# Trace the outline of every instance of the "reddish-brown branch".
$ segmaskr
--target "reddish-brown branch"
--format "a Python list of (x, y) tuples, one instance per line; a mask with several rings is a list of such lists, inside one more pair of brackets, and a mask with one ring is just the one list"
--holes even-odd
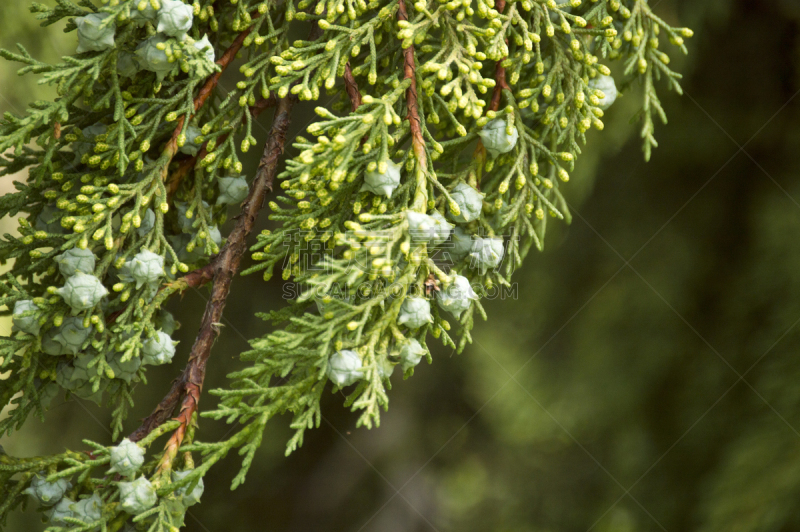
[[(283, 152), (286, 139), (286, 135), (290, 121), (290, 113), (292, 108), (296, 102), (296, 98), (292, 97), (288, 97), (278, 100), (272, 127), (269, 134), (256, 175), (256, 181), (263, 182), (268, 191), (271, 192), (274, 179), (277, 173), (277, 168), (279, 159)], [(263, 202), (263, 197), (266, 193), (266, 190), (262, 196), (262, 204)], [(254, 224), (255, 219), (251, 220)]]
[[(250, 109), (254, 117), (267, 108), (277, 105), (273, 121), (250, 193), (243, 203), (236, 224), (221, 252), (205, 267), (189, 273), (184, 278), (188, 286), (201, 285), (213, 279), (212, 295), (206, 307), (200, 328), (185, 368), (181, 376), (173, 382), (170, 390), (153, 412), (129, 438), (134, 441), (139, 441), (169, 418), (180, 401), (181, 408), (177, 418), (180, 424), (167, 443), (159, 469), (169, 469), (185, 436), (187, 429), (198, 406), (204, 380), (207, 363), (213, 343), (218, 335), (220, 323), (233, 276), (237, 273), (241, 259), (246, 249), (246, 239), (254, 227), (257, 216), (274, 181), (280, 157), (283, 152), (290, 121), (290, 113), (297, 100), (294, 95), (282, 99), (268, 98), (259, 102)], [(317, 24), (313, 24), (309, 40), (316, 40), (323, 33)]]
[(350, 99), (353, 112), (356, 111), (363, 101), (357, 84), (354, 78), (349, 62), (346, 62), (345, 68), (343, 77), (346, 91)]
[[(510, 88), (507, 82), (506, 75), (506, 69), (501, 65), (506, 58), (502, 57), (496, 64), (495, 71), (495, 85), (490, 103), (489, 110), (496, 111), (499, 109), (500, 102), (503, 90)], [(506, 0), (496, 0), (495, 5), (495, 9), (502, 14), (506, 5)]]
[(151, 432), (170, 418), (180, 400), (185, 386), (184, 373), (172, 382), (171, 388), (167, 394), (148, 417), (144, 419), (141, 425), (132, 433), (128, 437), (131, 441), (135, 442), (139, 441), (145, 437)]
[[(186, 383), (187, 374), (185, 370), (183, 374), (174, 380), (169, 391), (154, 410), (128, 438), (135, 442), (140, 440), (146, 436), (153, 430), (165, 422), (171, 417), (183, 394)], [(186, 283), (186, 287), (197, 288), (213, 280), (215, 271), (215, 263), (220, 255), (216, 255), (209, 263), (186, 274), (181, 280)], [(120, 310), (109, 318), (109, 323), (124, 311)]]
[[(169, 419), (177, 406), (187, 384), (188, 373), (186, 369), (181, 376), (173, 381), (172, 387), (155, 409), (129, 437), (130, 441), (138, 441), (143, 438), (154, 429)], [(212, 259), (210, 263), (186, 274), (182, 279), (188, 287), (197, 288), (215, 279), (216, 264), (222, 255), (221, 253)], [(204, 157), (206, 153), (205, 144), (197, 157), (192, 157), (181, 163), (181, 165), (171, 178), (168, 184), (168, 191), (170, 195), (176, 190), (181, 178), (193, 168), (199, 157)], [(277, 100), (273, 95), (258, 102), (249, 109), (254, 119), (264, 110), (275, 106)]]
[[(278, 99), (276, 112), (259, 167), (249, 195), (242, 205), (242, 211), (223, 249), (213, 262), (213, 286), (196, 339), (183, 374), (173, 385), (169, 393), (152, 414), (132, 436), (141, 437), (164, 420), (177, 404), (176, 397), (183, 395), (177, 420), (181, 423), (167, 443), (160, 467), (167, 470), (177, 453), (194, 414), (197, 410), (205, 376), (207, 362), (214, 342), (219, 333), (219, 327), (233, 277), (238, 271), (241, 259), (246, 249), (246, 240), (253, 227), (267, 195), (271, 190), (285, 142), (290, 120), (290, 112), (296, 100), (292, 97)], [(202, 279), (207, 274), (198, 274)]]
[(219, 255), (217, 255), (205, 266), (196, 269), (188, 273), (183, 277), (183, 281), (186, 282), (187, 287), (197, 288), (213, 280), (214, 274), (215, 264)]
[(495, 70), (495, 85), (490, 103), (489, 110), (496, 111), (499, 109), (502, 91), (510, 88), (506, 79), (506, 70), (502, 65), (502, 61), (506, 59), (504, 57), (503, 60), (497, 62)]
[[(412, 146), (419, 165), (424, 168), (426, 164), (426, 156), (424, 148), (424, 142), (419, 114), (416, 78), (415, 70), (414, 47), (413, 45), (403, 49), (404, 59), (404, 80), (410, 80), (410, 85), (406, 92), (407, 114), (407, 118), (409, 122), (412, 139)], [(408, 16), (404, 0), (399, 0), (398, 19), (408, 21)]]
[[(286, 132), (289, 124), (289, 112), (295, 100), (278, 100), (278, 107), (259, 168), (250, 194), (243, 205), (236, 225), (222, 251), (207, 265), (186, 274), (183, 278), (188, 287), (199, 287), (213, 280), (215, 285), (187, 365), (180, 377), (174, 380), (169, 391), (155, 409), (128, 438), (137, 442), (171, 417), (181, 398), (185, 395), (179, 418), (182, 424), (173, 436), (178, 448), (185, 432), (186, 426), (197, 406), (205, 373), (205, 366), (213, 341), (218, 333), (217, 325), (221, 317), (229, 290), (232, 277), (236, 272), (245, 249), (246, 238), (252, 229), (267, 192), (271, 191), (278, 164), (278, 159), (283, 150)], [(277, 100), (272, 98), (263, 100), (251, 109), (255, 116)]]

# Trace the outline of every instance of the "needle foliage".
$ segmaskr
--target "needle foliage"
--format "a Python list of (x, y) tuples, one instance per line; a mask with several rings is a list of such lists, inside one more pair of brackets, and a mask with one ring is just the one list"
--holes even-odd
[[(86, 441), (86, 451), (39, 457), (0, 456), (0, 516), (37, 498), (52, 531), (137, 529), (164, 532), (181, 527), (186, 508), (200, 498), (204, 473), (235, 449), (243, 459), (232, 487), (242, 484), (269, 419), (289, 412), (294, 432), (285, 449), (289, 453), (301, 446), (305, 430), (320, 425), (320, 397), (326, 388), (346, 388), (346, 403), (359, 413), (359, 425), (378, 426), (396, 366), (409, 378), (434, 340), (462, 351), (476, 317), (487, 318), (479, 300), (511, 288), (512, 276), (532, 247), (543, 248), (548, 219), (571, 220), (563, 192), (591, 128), (603, 129), (602, 118), (620, 92), (641, 95), (640, 124), (646, 158), (655, 145), (654, 121), (666, 121), (655, 86), (680, 91), (680, 75), (670, 69), (666, 47), (684, 53), (690, 29), (673, 27), (656, 15), (645, 0), (418, 1), (388, 0), (196, 0), (108, 0), (101, 4), (57, 0), (54, 8), (34, 3), (31, 10), (44, 26), (67, 19), (66, 32), (76, 32), (76, 52), (54, 65), (42, 63), (22, 48), (0, 54), (58, 90), (58, 98), (31, 103), (24, 116), (5, 115), (0, 126), (0, 176), (27, 170), (28, 179), (0, 199), (0, 216), (19, 215), (19, 236), (5, 235), (0, 243), (0, 259), (14, 263), (0, 285), (0, 302), (13, 317), (15, 332), (0, 340), (0, 370), (11, 375), (0, 383), (0, 403), (14, 405), (0, 430), (11, 434), (32, 415), (43, 416), (53, 398), (63, 393), (109, 406), (114, 440), (122, 437), (136, 384), (145, 384), (148, 366), (172, 363), (174, 320), (161, 306), (209, 268), (218, 272), (202, 280), (220, 283), (219, 262), (245, 234), (220, 235), (229, 205), (248, 204), (268, 187), (261, 168), (275, 163), (266, 156), (254, 179), (243, 175), (242, 154), (257, 146), (253, 120), (266, 108), (277, 106), (276, 122), (296, 104), (314, 106), (318, 119), (290, 143), (296, 150), (278, 176), (279, 190), (267, 207), (279, 229), (259, 234), (251, 250), (254, 263), (242, 273), (271, 278), (276, 272), (302, 289), (280, 310), (264, 316), (266, 332), (241, 357), (248, 366), (230, 376), (229, 387), (210, 391), (219, 401), (198, 418), (224, 419), (235, 427), (225, 440), (208, 443), (197, 429), (197, 400), (187, 388), (178, 390), (187, 419), (165, 420), (116, 446)], [(235, 90), (225, 93), (216, 84), (223, 71), (235, 78)], [(337, 96), (330, 108), (315, 106), (323, 92)], [(171, 433), (165, 452), (150, 444)], [(283, 137), (266, 142), (283, 150)], [(203, 357), (193, 349), (190, 366)]]

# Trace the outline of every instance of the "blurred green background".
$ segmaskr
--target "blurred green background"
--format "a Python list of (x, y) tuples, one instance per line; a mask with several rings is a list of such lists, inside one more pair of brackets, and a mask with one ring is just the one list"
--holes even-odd
[[(239, 463), (233, 455), (207, 477), (204, 503), (189, 510), (188, 531), (500, 531), (504, 532), (749, 531), (800, 531), (800, 180), (800, 32), (800, 3), (795, 0), (652, 0), (665, 20), (695, 28), (688, 59), (675, 59), (684, 76), (685, 96), (663, 93), (670, 124), (657, 130), (660, 146), (649, 165), (643, 162), (636, 130), (628, 123), (636, 108), (635, 90), (609, 111), (604, 133), (595, 133), (566, 192), (576, 217), (570, 227), (553, 223), (544, 254), (531, 254), (518, 276), (518, 299), (486, 302), (491, 321), (477, 325), (474, 344), (459, 356), (436, 346), (432, 366), (422, 365), (410, 381), (394, 374), (390, 409), (375, 430), (354, 429), (355, 416), (341, 406), (342, 396), (327, 396), (322, 427), (307, 434), (305, 445), (288, 459), (282, 453), (289, 432), (284, 418), (271, 423), (246, 484), (233, 492), (228, 489)], [(281, 284), (248, 277), (237, 279), (226, 312), (228, 322), (213, 352), (206, 389), (222, 385), (249, 337), (262, 334), (264, 326), (252, 314), (281, 305)], [(82, 447), (81, 437), (108, 442), (107, 413), (93, 404), (70, 402), (51, 409), (44, 424), (32, 419), (23, 431), (0, 442), (10, 454), (28, 455)], [(128, 425), (150, 412), (188, 354), (207, 292), (189, 292), (169, 305), (183, 324), (177, 365), (148, 372), (149, 385), (137, 388), (138, 406)], [(49, 61), (74, 46), (73, 37), (35, 28), (21, 1), (0, 3), (0, 45), (10, 47), (18, 40)], [(13, 74), (17, 66), (0, 65), (0, 110), (22, 109), (26, 100), (50, 95), (49, 91)], [(39, 530), (38, 515), (33, 511), (12, 517), (8, 530)], [(220, 439), (231, 429), (223, 423), (201, 420), (205, 440)], [(312, 119), (308, 114), (293, 123), (297, 132)], [(201, 408), (215, 400), (205, 395)]]

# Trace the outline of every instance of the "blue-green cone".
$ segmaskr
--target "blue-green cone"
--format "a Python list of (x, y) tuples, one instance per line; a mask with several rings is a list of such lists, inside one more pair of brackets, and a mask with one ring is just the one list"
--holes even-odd
[(81, 53), (91, 51), (103, 51), (115, 46), (114, 38), (116, 27), (115, 20), (106, 20), (113, 15), (106, 13), (93, 13), (82, 17), (76, 17), (74, 21), (77, 27), (79, 42), (76, 52)]

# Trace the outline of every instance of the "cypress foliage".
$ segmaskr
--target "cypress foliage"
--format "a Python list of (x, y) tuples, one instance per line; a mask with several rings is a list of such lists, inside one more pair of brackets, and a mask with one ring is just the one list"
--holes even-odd
[[(680, 75), (670, 69), (662, 40), (684, 53), (691, 29), (670, 27), (642, 0), (484, 2), (319, 1), (108, 0), (98, 7), (89, 1), (57, 0), (55, 8), (34, 4), (32, 10), (45, 26), (67, 19), (67, 32), (76, 31), (76, 52), (56, 65), (42, 63), (22, 48), (0, 54), (59, 91), (55, 100), (33, 102), (23, 117), (6, 114), (0, 126), (0, 176), (28, 169), (28, 180), (0, 199), (0, 216), (19, 214), (19, 238), (7, 234), (0, 244), (0, 259), (15, 262), (0, 284), (1, 302), (13, 316), (15, 332), (0, 341), (2, 403), (16, 406), (0, 424), (3, 434), (18, 430), (31, 414), (41, 415), (61, 392), (110, 406), (114, 441), (122, 437), (134, 385), (146, 382), (147, 366), (172, 363), (174, 319), (161, 307), (173, 294), (211, 283), (211, 296), (186, 367), (151, 415), (115, 447), (86, 440), (87, 451), (29, 458), (0, 455), (0, 519), (34, 495), (47, 511), (51, 530), (119, 530), (129, 521), (140, 530), (167, 531), (182, 526), (186, 508), (198, 501), (205, 473), (234, 449), (244, 458), (232, 486), (243, 483), (269, 419), (283, 413), (293, 415), (287, 454), (301, 446), (305, 430), (320, 425), (320, 397), (327, 385), (349, 389), (345, 404), (360, 412), (359, 425), (376, 426), (388, 401), (389, 377), (398, 365), (410, 377), (432, 338), (460, 351), (469, 343), (475, 316), (487, 317), (479, 300), (494, 288), (506, 286), (532, 246), (543, 248), (548, 218), (571, 220), (563, 192), (590, 128), (603, 129), (603, 114), (632, 83), (643, 86), (640, 119), (645, 158), (655, 146), (654, 121), (667, 121), (656, 92), (657, 82), (680, 93)], [(280, 327), (251, 342), (252, 349), (240, 355), (248, 367), (230, 375), (230, 385), (210, 392), (220, 399), (213, 409), (198, 412), (207, 363), (229, 291), (260, 209), (277, 182), (281, 191), (267, 206), (279, 229), (261, 233), (250, 249), (255, 264), (241, 273), (271, 277), (277, 268), (304, 291), (279, 311), (261, 316)], [(293, 109), (318, 100), (323, 90), (338, 97), (331, 108), (314, 107), (319, 118), (290, 143), (299, 153), (281, 165)], [(271, 107), (275, 113), (257, 170), (245, 177), (241, 155), (256, 145), (253, 121)], [(235, 424), (231, 435), (218, 442), (204, 441), (197, 427), (198, 415)], [(230, 204), (241, 206), (234, 229), (223, 238), (220, 229)], [(236, 89), (226, 94), (217, 87), (222, 74), (235, 77)], [(163, 435), (167, 440), (163, 451), (150, 445)]]

